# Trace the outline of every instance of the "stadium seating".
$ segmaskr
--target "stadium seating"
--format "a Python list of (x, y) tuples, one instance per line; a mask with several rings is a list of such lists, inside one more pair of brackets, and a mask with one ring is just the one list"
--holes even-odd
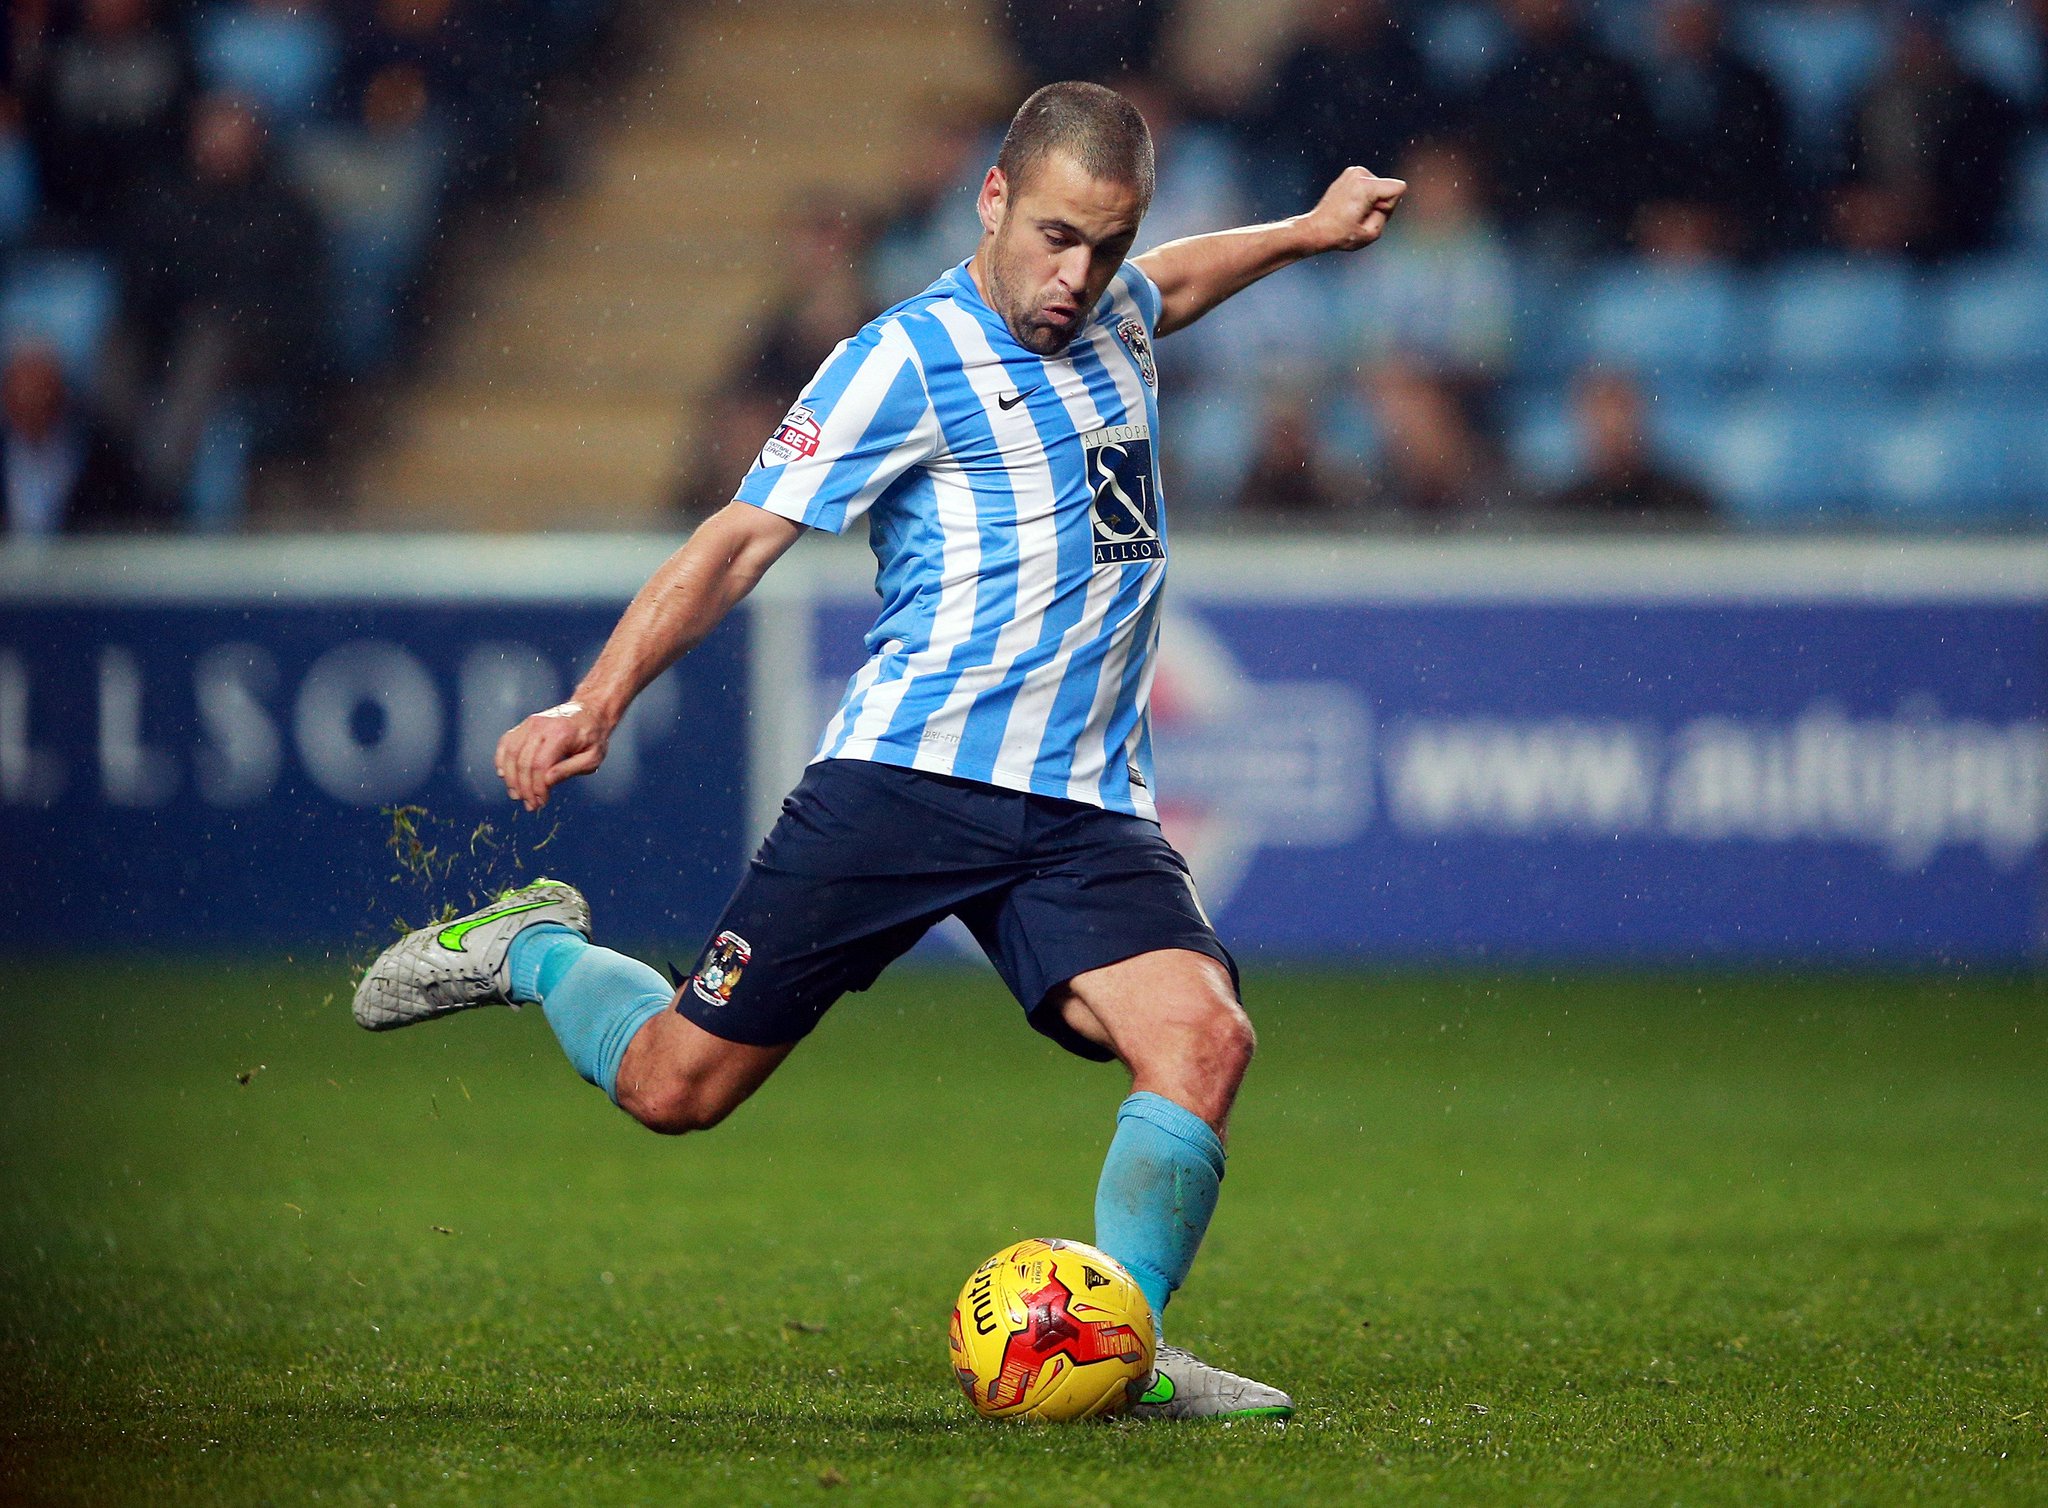
[(1455, 0), (1423, 11), (1419, 21), (1420, 44), (1433, 70), (1460, 87), (1474, 86), (1502, 58), (1509, 39), (1497, 12), (1489, 5), (1468, 0)]
[(34, 159), (27, 142), (21, 135), (0, 129), (0, 253), (10, 249), (26, 238), (36, 216), (38, 196)]
[(1911, 273), (1903, 265), (1887, 262), (1801, 261), (1768, 274), (1761, 299), (1766, 369), (1781, 378), (1872, 385), (1895, 382), (1907, 376), (1920, 364), (1920, 321), (1915, 318), (1916, 290)]
[(119, 305), (119, 280), (104, 260), (92, 254), (48, 252), (19, 255), (0, 292), (0, 347), (11, 349), (30, 339), (50, 344), (62, 359), (69, 380), (85, 389), (95, 385), (105, 341)]
[(1578, 474), (1583, 460), (1580, 437), (1572, 417), (1567, 393), (1559, 384), (1528, 384), (1506, 398), (1501, 405), (1506, 451), (1517, 472), (1545, 491), (1561, 487)]
[(1872, 517), (1885, 523), (1939, 527), (2013, 522), (2029, 501), (2037, 501), (2044, 488), (2041, 467), (2048, 455), (2041, 442), (2042, 418), (2039, 406), (2009, 393), (1960, 391), (1937, 395), (1916, 411), (1904, 414), (1874, 439), (1870, 475)]
[(2012, 214), (2011, 232), (2021, 244), (2048, 251), (2048, 137), (2023, 143), (2017, 168)]
[(2006, 0), (1986, 0), (1958, 14), (1951, 29), (1959, 55), (1989, 81), (2019, 103), (2038, 108), (2048, 97), (2048, 50), (2027, 29), (2017, 7)]
[(293, 175), (320, 212), (329, 237), (336, 354), (351, 375), (370, 373), (395, 355), (401, 338), (401, 315), (424, 261), (447, 177), (447, 149), (438, 129), (425, 123), (399, 135), (378, 137), (355, 127), (321, 124), (307, 127), (292, 143), (288, 157)]
[(1773, 77), (1786, 97), (1797, 143), (1808, 161), (1826, 161), (1837, 145), (1842, 120), (1851, 102), (1876, 68), (1884, 48), (1884, 24), (1874, 9), (1856, 5), (1822, 6), (1775, 4), (1742, 11), (1737, 22), (1740, 39)]
[(1765, 528), (1803, 528), (1839, 523), (1849, 519), (1867, 478), (1871, 440), (1883, 422), (1885, 410), (1872, 404), (1830, 405), (1759, 391), (1731, 401), (1713, 424), (1693, 457), (1736, 521)]
[[(1586, 444), (1567, 389), (1554, 384), (1524, 385), (1502, 402), (1506, 450), (1517, 471), (1543, 494), (1561, 488), (1583, 473)], [(1719, 441), (1727, 401), (1706, 392), (1695, 392), (1680, 397), (1660, 395), (1646, 407), (1646, 440), (1650, 455), (1661, 465), (1689, 479), (1705, 479), (1715, 470), (1710, 453)]]
[(254, 101), (275, 125), (289, 126), (326, 109), (339, 61), (339, 46), (331, 23), (323, 13), (309, 6), (289, 9), (215, 5), (200, 13), (194, 24), (194, 50), (202, 75), (210, 86), (231, 90)]
[(1937, 298), (1938, 310), (1935, 323), (1941, 362), (1949, 372), (1962, 379), (2048, 377), (2048, 269), (2037, 256), (1960, 266), (1947, 273)]
[[(1430, 347), (1409, 328), (1374, 344), (1371, 282), (1332, 267), (1298, 270), (1257, 289), (1163, 349), (1181, 512), (1222, 511), (1259, 447), (1274, 393), (1311, 394), (1332, 475), (1370, 469), (1380, 441), (1360, 394), (1386, 356), (1433, 364), (1518, 470), (1517, 493), (1560, 486), (1581, 463), (1570, 396), (1576, 375), (1595, 363), (1634, 374), (1660, 457), (1724, 490), (1733, 519), (1769, 529), (1864, 517), (1910, 526), (1997, 527), (2046, 504), (2048, 454), (2029, 431), (2048, 428), (2048, 55), (2041, 30), (2009, 0), (1960, 0), (1938, 8), (1965, 64), (2030, 111), (2000, 250), (1948, 264), (1814, 250), (1838, 233), (1831, 198), (1849, 111), (1884, 58), (1897, 17), (1876, 5), (1808, 0), (1728, 0), (1729, 37), (1785, 89), (1797, 139), (1789, 207), (1767, 243), (1718, 256), (1715, 237), (1664, 239), (1635, 223), (1647, 251), (1571, 261), (1554, 242), (1519, 241), (1510, 204), (1484, 204), (1410, 253), (1421, 261), (1463, 236), (1494, 247), (1514, 286), (1509, 343), (1479, 352)], [(460, 315), (394, 433), (404, 442), (365, 473), (396, 524), (462, 513), (421, 500), (526, 490), (525, 514), (494, 508), (491, 525), (638, 488), (621, 517), (656, 518), (668, 459), (589, 437), (691, 432), (672, 404), (727, 367), (774, 269), (733, 256), (730, 241), (771, 235), (782, 187), (750, 181), (742, 208), (731, 165), (755, 149), (739, 123), (725, 158), (705, 146), (708, 115), (735, 116), (790, 70), (773, 0), (758, 15), (724, 37), (716, 64), (695, 54), (664, 98), (579, 172), (592, 191), (557, 217), (548, 255), (509, 275), (506, 296), (463, 290), (492, 328)], [(452, 207), (503, 180), (516, 133), (486, 123), (530, 121), (535, 78), (583, 54), (620, 0), (452, 0), (466, 42), (449, 52), (425, 33), (365, 44), (368, 9), (255, 0), (188, 0), (157, 8), (157, 26), (181, 29), (203, 89), (227, 89), (257, 103), (281, 167), (318, 213), (330, 273), (325, 342), (348, 384), (374, 379), (408, 354), (424, 266)], [(31, 108), (18, 127), (0, 113), (0, 340), (49, 339), (80, 383), (94, 383), (109, 334), (127, 329), (108, 222), (67, 218), (54, 172), (41, 220)], [(1228, 122), (1181, 126), (1148, 241), (1256, 202), (1263, 159), (1239, 153)], [(1494, 0), (1416, 0), (1408, 15), (1451, 126), (1514, 40)], [(224, 398), (186, 499), (193, 521), (231, 519), (225, 497), (274, 429), (251, 393)], [(1599, 41), (1643, 68), (1658, 67), (1658, 10), (1647, 0), (1580, 6)], [(864, 128), (862, 152), (837, 158), (832, 172), (852, 198), (879, 197), (899, 131)], [(882, 59), (946, 8), (939, 0), (890, 0), (890, 25), (844, 24)], [(366, 110), (365, 85), (382, 70), (419, 75), (421, 107), (403, 120)], [(843, 96), (804, 102), (822, 119), (869, 107), (867, 86), (849, 77)], [(912, 284), (973, 231), (972, 223), (919, 245)], [(688, 264), (714, 293), (679, 287), (677, 220), (690, 221)]]
[(1596, 276), (1584, 311), (1586, 353), (1598, 362), (1631, 368), (1668, 390), (1719, 382), (1731, 376), (1744, 363), (1747, 326), (1738, 284), (1732, 272), (1719, 268), (1663, 268), (1631, 264)]

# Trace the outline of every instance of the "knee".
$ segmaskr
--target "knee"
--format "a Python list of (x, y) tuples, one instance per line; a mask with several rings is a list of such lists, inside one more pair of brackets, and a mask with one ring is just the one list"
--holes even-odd
[(617, 1098), (621, 1108), (648, 1129), (662, 1135), (676, 1136), (712, 1129), (730, 1114), (732, 1106), (719, 1101), (707, 1092), (704, 1086), (686, 1079), (672, 1079), (657, 1084), (641, 1085), (628, 1089), (622, 1086)]
[(1218, 1005), (1208, 1035), (1210, 1053), (1215, 1070), (1234, 1084), (1243, 1077), (1257, 1050), (1256, 1031), (1241, 1004), (1233, 999)]
[(1233, 996), (1219, 996), (1192, 1017), (1182, 1017), (1183, 1029), (1149, 1045), (1141, 1060), (1130, 1063), (1138, 1087), (1156, 1089), (1218, 1127), (1226, 1118), (1256, 1050), (1256, 1033), (1246, 1013)]

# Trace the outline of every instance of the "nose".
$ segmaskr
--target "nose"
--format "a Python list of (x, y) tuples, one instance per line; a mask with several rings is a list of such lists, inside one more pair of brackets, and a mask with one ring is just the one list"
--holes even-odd
[(1056, 276), (1064, 288), (1070, 292), (1077, 293), (1085, 287), (1091, 270), (1094, 256), (1093, 248), (1082, 245), (1066, 249), (1056, 261)]

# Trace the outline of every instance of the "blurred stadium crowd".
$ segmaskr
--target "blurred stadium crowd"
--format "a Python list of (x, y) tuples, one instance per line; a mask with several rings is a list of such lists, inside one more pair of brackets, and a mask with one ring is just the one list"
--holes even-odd
[[(2048, 2), (2028, 0), (1907, 8), (1832, 0), (1725, 6), (1714, 0), (1308, 0), (1226, 84), (1204, 74), (1200, 6), (1015, 0), (1005, 8), (1026, 82), (1094, 75), (1137, 98), (1159, 138), (1161, 187), (1139, 244), (1305, 208), (1334, 173), (1353, 161), (1409, 179), (1411, 195), (1380, 247), (1273, 278), (1161, 348), (1175, 521), (1422, 528), (1642, 525), (2025, 527), (2048, 494)], [(870, 311), (912, 293), (974, 242), (973, 195), (1002, 123), (994, 116), (943, 122), (884, 215), (814, 209), (793, 232), (792, 292), (729, 393), (689, 492), (695, 507), (710, 506), (831, 342)]]
[(614, 0), (11, 0), (0, 42), (0, 347), (5, 357), (0, 439), (9, 535), (159, 526), (217, 530), (239, 522), (252, 460), (321, 452), (340, 390), (384, 368), (399, 352), (436, 229), (456, 206), (506, 187), (516, 166), (530, 179), (540, 85), (585, 60), (599, 41)]
[[(1370, 253), (1273, 278), (1162, 348), (1176, 522), (1443, 529), (1675, 525), (2029, 527), (2048, 508), (2048, 0), (1896, 5), (1837, 0), (1124, 0), (1011, 0), (998, 7), (1023, 84), (1091, 76), (1125, 89), (1145, 110), (1160, 143), (1160, 189), (1140, 244), (1303, 208), (1342, 165), (1359, 161), (1414, 185), (1392, 232)], [(384, 370), (409, 339), (408, 303), (449, 206), (491, 190), (532, 137), (541, 85), (597, 48), (615, 0), (12, 0), (0, 92), (0, 327), (7, 363), (0, 435), (10, 534), (108, 526), (231, 527), (239, 517), (250, 457), (318, 451), (334, 389)], [(781, 248), (788, 290), (711, 404), (678, 504), (686, 513), (718, 505), (791, 398), (838, 338), (973, 248), (973, 196), (1013, 96), (935, 123), (888, 206), (807, 201)], [(1207, 18), (1237, 2), (1274, 16), (1247, 54), (1212, 67)]]

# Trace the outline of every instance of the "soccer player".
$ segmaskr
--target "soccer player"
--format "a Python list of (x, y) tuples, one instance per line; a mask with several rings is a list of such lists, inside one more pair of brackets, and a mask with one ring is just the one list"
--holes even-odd
[[(1039, 1031), (1086, 1059), (1122, 1061), (1131, 1074), (1096, 1195), (1096, 1243), (1125, 1264), (1160, 1315), (1188, 1272), (1219, 1195), (1227, 1118), (1255, 1045), (1232, 962), (1156, 821), (1148, 711), (1168, 546), (1155, 446), (1159, 427), (1152, 339), (1181, 329), (1256, 280), (1307, 256), (1364, 247), (1378, 238), (1406, 185), (1349, 167), (1305, 215), (1171, 242), (1126, 262), (1154, 187), (1153, 145), (1138, 110), (1109, 88), (1062, 82), (1034, 92), (1014, 117), (977, 200), (983, 235), (971, 258), (863, 328), (828, 358), (722, 511), (704, 523), (638, 593), (572, 700), (528, 717), (499, 742), (495, 765), (511, 796), (537, 811), (561, 781), (596, 770), (632, 698), (707, 634), (807, 528), (842, 531), (866, 515), (882, 609), (823, 741), (679, 990), (647, 965), (591, 944), (588, 906), (570, 885), (541, 879), (462, 919), (408, 934), (362, 977), (353, 1009), (363, 1027), (385, 1030), (487, 1003), (538, 1003), (576, 1069), (643, 1125), (671, 1134), (712, 1128), (756, 1090), (843, 993), (866, 987), (946, 915), (964, 921)], [(1288, 1416), (1288, 1395), (1163, 1345), (1138, 1417)]]

